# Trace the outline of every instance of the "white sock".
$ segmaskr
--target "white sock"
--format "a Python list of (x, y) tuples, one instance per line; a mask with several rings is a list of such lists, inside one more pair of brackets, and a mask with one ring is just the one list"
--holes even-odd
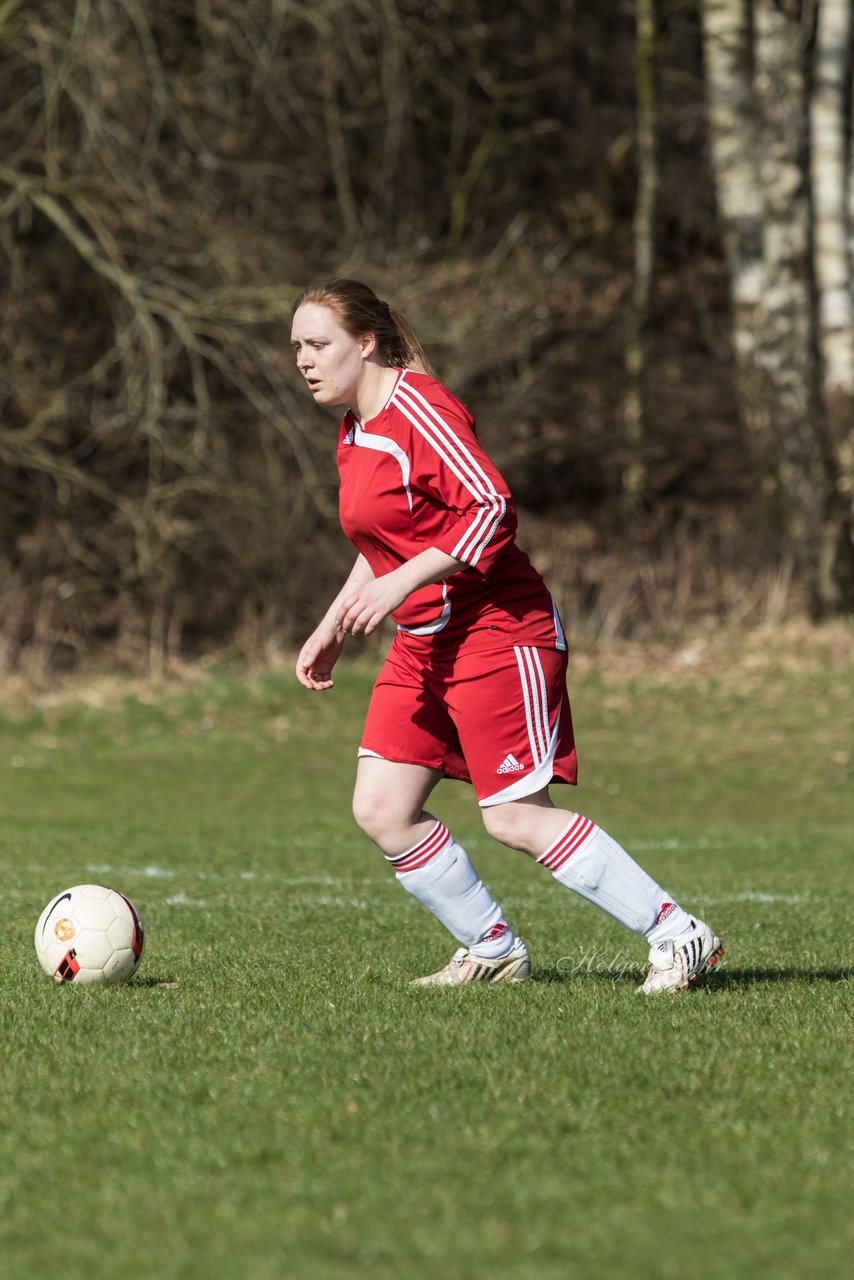
[(498, 905), (478, 876), (464, 849), (455, 841), (444, 824), (438, 821), (428, 836), (402, 854), (387, 858), (403, 888), (426, 907), (456, 939), (475, 954), (485, 959), (498, 959), (509, 953), (516, 941)]
[(633, 931), (645, 935), (652, 945), (671, 938), (690, 927), (691, 918), (623, 849), (620, 845), (589, 819), (575, 815), (561, 836), (538, 858), (538, 862), (547, 867), (561, 884), (598, 906)]

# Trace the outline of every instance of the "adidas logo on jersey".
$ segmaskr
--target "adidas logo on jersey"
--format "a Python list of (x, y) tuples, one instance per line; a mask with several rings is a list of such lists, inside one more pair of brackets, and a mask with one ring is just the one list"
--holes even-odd
[(497, 770), (497, 774), (506, 774), (524, 770), (524, 766), (518, 762), (518, 761), (512, 754), (508, 754)]

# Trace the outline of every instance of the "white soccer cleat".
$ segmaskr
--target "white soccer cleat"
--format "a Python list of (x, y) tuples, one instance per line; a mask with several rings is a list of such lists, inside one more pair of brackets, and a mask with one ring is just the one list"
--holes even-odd
[(410, 986), (432, 986), (461, 985), (478, 981), (495, 982), (504, 981), (518, 984), (530, 978), (531, 968), (530, 959), (524, 941), (517, 939), (511, 951), (505, 956), (495, 960), (480, 958), (461, 946), (444, 968), (433, 974), (411, 981)]
[(713, 967), (724, 953), (720, 938), (702, 921), (692, 919), (692, 927), (670, 940), (651, 947), (649, 955), (650, 966), (645, 981), (637, 990), (644, 993), (671, 992), (687, 988), (709, 969)]

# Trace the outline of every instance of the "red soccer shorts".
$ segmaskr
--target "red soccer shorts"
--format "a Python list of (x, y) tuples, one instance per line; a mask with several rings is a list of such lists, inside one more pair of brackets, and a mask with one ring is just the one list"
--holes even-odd
[(535, 793), (552, 782), (576, 783), (577, 766), (570, 707), (566, 686), (567, 652), (516, 644), (503, 649), (435, 656), (397, 636), (375, 683), (359, 754), (439, 769), (448, 777), (472, 783), (481, 806), (507, 802)]

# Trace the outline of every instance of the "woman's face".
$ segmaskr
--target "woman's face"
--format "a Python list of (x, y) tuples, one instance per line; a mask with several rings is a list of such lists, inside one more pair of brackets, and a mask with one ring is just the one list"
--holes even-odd
[(359, 383), (363, 373), (367, 356), (375, 349), (375, 339), (369, 334), (354, 338), (343, 327), (331, 308), (308, 301), (299, 307), (293, 318), (291, 340), (298, 368), (317, 403), (331, 406), (352, 405), (356, 402)]

